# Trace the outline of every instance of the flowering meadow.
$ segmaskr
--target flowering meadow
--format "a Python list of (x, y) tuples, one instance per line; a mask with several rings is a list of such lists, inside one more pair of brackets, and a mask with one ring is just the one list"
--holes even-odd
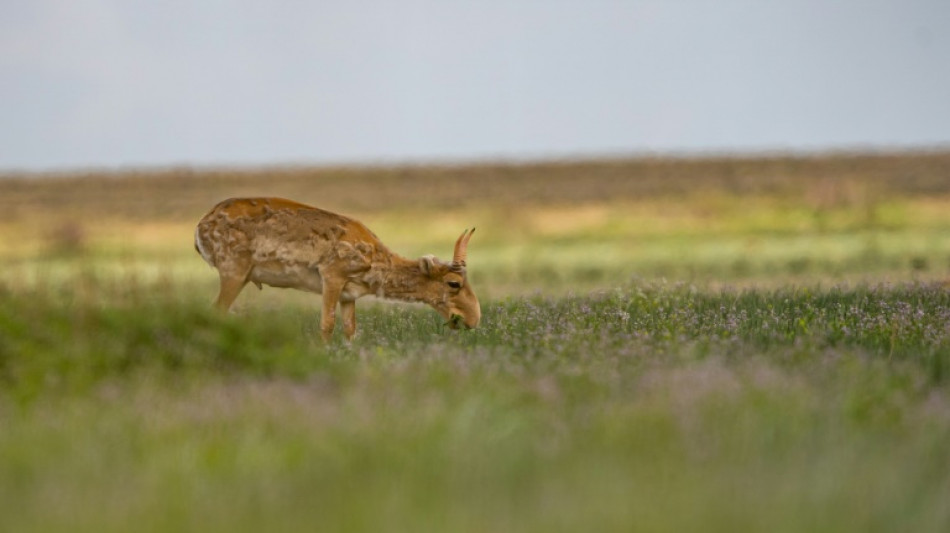
[(296, 308), (243, 316), (216, 316), (201, 302), (149, 300), (106, 306), (5, 292), (1, 315), (3, 404), (0, 410), (0, 490), (5, 530), (221, 530), (298, 529), (313, 524), (341, 531), (570, 531), (592, 525), (600, 530), (765, 529), (784, 531), (944, 530), (950, 523), (950, 393), (950, 296), (939, 286), (921, 284), (705, 291), (686, 285), (644, 284), (581, 295), (513, 297), (486, 303), (484, 325), (474, 331), (451, 332), (427, 309), (370, 305), (361, 315), (362, 334), (352, 343), (319, 344), (314, 311)]
[[(950, 292), (947, 287), (950, 186), (942, 181), (946, 157), (769, 162), (638, 162), (585, 167), (590, 187), (574, 190), (557, 178), (531, 204), (535, 168), (456, 169), (461, 181), (482, 173), (492, 188), (497, 174), (524, 188), (504, 193), (521, 199), (520, 208), (483, 198), (455, 209), (479, 220), (468, 263), (482, 305), (483, 321), (475, 331), (451, 331), (430, 308), (360, 300), (355, 341), (320, 342), (318, 296), (272, 289), (246, 289), (232, 315), (211, 311), (217, 278), (191, 249), (191, 231), (203, 207), (182, 207), (175, 191), (222, 196), (256, 192), (242, 176), (194, 176), (195, 186), (183, 177), (91, 177), (86, 181), (0, 181), (7, 215), (0, 228), (0, 531), (472, 531), (835, 531), (950, 531)], [(437, 210), (425, 224), (392, 193), (395, 208), (366, 204), (368, 222), (393, 249), (409, 254), (450, 249), (460, 214)], [(106, 200), (91, 209), (78, 200), (91, 189), (118, 202), (168, 198), (97, 222)], [(706, 172), (717, 185), (716, 197), (682, 194)], [(428, 170), (407, 170), (397, 176), (418, 191), (429, 190)], [(379, 170), (344, 176), (386, 189), (392, 176)], [(331, 175), (328, 202), (361, 207)], [(318, 187), (278, 176), (272, 186), (315, 196)], [(808, 181), (837, 171), (852, 181)]]

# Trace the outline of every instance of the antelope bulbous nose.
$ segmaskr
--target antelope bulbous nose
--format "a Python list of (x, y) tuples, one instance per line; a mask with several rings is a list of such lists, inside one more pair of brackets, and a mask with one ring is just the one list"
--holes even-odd
[(470, 321), (471, 322), (467, 321), (464, 323), (467, 329), (474, 329), (477, 327), (480, 322), (480, 317), (481, 319), (480, 313), (476, 315), (475, 315), (474, 319)]

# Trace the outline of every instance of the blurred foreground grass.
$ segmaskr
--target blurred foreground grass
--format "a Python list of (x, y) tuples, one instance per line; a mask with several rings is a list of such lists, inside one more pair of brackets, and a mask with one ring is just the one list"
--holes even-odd
[(585, 296), (510, 298), (485, 304), (484, 327), (468, 332), (444, 331), (431, 311), (414, 307), (371, 306), (361, 312), (362, 333), (352, 345), (318, 343), (313, 310), (303, 305), (238, 316), (214, 315), (202, 298), (143, 294), (110, 294), (110, 286), (97, 287), (106, 299), (67, 294), (0, 292), (0, 528), (6, 531), (244, 531), (318, 529), (334, 531), (738, 531), (945, 531), (950, 524), (950, 390), (950, 295), (932, 285), (834, 287), (827, 290), (795, 289), (698, 290), (688, 285), (632, 285)]
[[(950, 266), (950, 156), (943, 154), (742, 160), (670, 160), (483, 167), (229, 171), (0, 179), (0, 531), (241, 531), (318, 529), (333, 531), (947, 531), (950, 525), (950, 294), (939, 284)], [(446, 254), (462, 227), (477, 225), (468, 263), (483, 305), (483, 326), (471, 332), (446, 331), (428, 308), (359, 303), (360, 335), (352, 345), (319, 343), (315, 296), (266, 288), (241, 295), (236, 316), (211, 313), (217, 278), (192, 250), (193, 223), (220, 198), (251, 194), (282, 195), (356, 216), (403, 255)]]

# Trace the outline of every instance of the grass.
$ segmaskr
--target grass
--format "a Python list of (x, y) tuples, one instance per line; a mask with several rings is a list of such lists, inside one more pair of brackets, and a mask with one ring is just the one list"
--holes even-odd
[(345, 169), (176, 170), (22, 177), (8, 176), (0, 182), (0, 278), (34, 280), (38, 271), (60, 278), (79, 269), (110, 270), (122, 277), (132, 264), (137, 274), (205, 282), (208, 269), (196, 259), (191, 244), (195, 222), (217, 201), (235, 195), (276, 195), (289, 197), (355, 216), (368, 224), (392, 249), (411, 257), (432, 253), (445, 257), (462, 228), (477, 226), (478, 232), (472, 243), (473, 279), (486, 297), (495, 298), (515, 293), (585, 291), (629, 282), (632, 278), (682, 280), (701, 283), (797, 283), (893, 280), (946, 278), (950, 263), (950, 183), (946, 179), (950, 154), (935, 153), (741, 159), (661, 159), (541, 164)]
[(312, 311), (301, 308), (223, 318), (208, 311), (202, 301), (133, 296), (104, 306), (80, 298), (63, 305), (61, 295), (3, 293), (0, 434), (0, 490), (5, 530), (286, 530), (317, 523), (332, 531), (619, 530), (746, 529), (805, 530), (944, 530), (950, 523), (945, 501), (950, 495), (950, 401), (945, 384), (950, 363), (950, 296), (938, 287), (924, 285), (701, 291), (687, 285), (636, 285), (582, 296), (511, 298), (487, 304), (484, 328), (460, 334), (443, 330), (429, 310), (375, 305), (361, 314), (363, 333), (354, 344), (319, 344)]
[[(352, 344), (320, 342), (313, 296), (269, 289), (243, 293), (234, 316), (211, 312), (216, 276), (191, 250), (192, 221), (202, 214), (194, 197), (255, 188), (256, 173), (136, 177), (96, 176), (0, 180), (4, 230), (0, 243), (0, 531), (273, 531), (317, 528), (330, 531), (947, 531), (950, 517), (950, 296), (941, 283), (947, 273), (950, 185), (939, 179), (947, 157), (922, 155), (728, 161), (646, 161), (507, 167), (287, 171), (274, 177), (273, 188), (312, 196), (326, 183), (329, 203), (363, 205), (370, 228), (404, 254), (446, 253), (459, 229), (476, 222), (469, 267), (483, 304), (483, 325), (475, 331), (451, 332), (430, 309), (360, 302), (360, 334)], [(458, 202), (457, 187), (430, 188), (480, 177), (488, 184), (471, 202)], [(338, 183), (391, 191), (392, 206), (377, 205)], [(122, 202), (137, 190), (151, 200), (128, 212)], [(425, 194), (419, 208), (396, 183)], [(693, 195), (688, 188), (706, 178), (712, 189)], [(552, 174), (550, 186), (534, 196), (545, 172)], [(568, 179), (579, 174), (589, 179), (580, 189)]]

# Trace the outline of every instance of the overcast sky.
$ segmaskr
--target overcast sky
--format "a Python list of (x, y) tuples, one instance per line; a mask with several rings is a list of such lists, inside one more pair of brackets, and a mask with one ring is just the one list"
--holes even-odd
[(760, 0), (390, 1), (0, 0), (0, 170), (122, 166), (365, 163), (617, 155), (650, 152), (817, 150), (863, 147), (930, 147), (950, 144), (950, 3), (946, 0)]

